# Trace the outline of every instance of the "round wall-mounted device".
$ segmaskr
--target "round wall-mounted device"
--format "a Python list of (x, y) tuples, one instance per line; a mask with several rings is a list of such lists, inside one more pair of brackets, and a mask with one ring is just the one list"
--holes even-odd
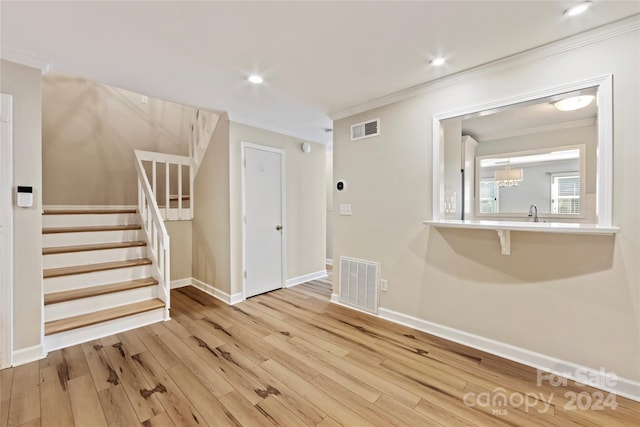
[(342, 180), (338, 180), (336, 184), (336, 188), (338, 191), (342, 191), (346, 189), (346, 181)]
[(311, 147), (310, 143), (306, 142), (305, 142), (301, 144), (301, 150), (305, 153), (310, 153), (311, 149)]

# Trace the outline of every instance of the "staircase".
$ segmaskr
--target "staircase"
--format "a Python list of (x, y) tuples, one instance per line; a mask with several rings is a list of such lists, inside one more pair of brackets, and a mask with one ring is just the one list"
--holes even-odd
[(43, 257), (45, 340), (45, 348), (50, 351), (98, 338), (155, 322), (168, 319), (168, 286), (154, 260), (157, 256), (147, 242), (154, 244), (154, 237), (149, 238), (137, 210), (51, 210), (43, 212)]
[(136, 209), (91, 209), (73, 210), (52, 208), (43, 212), (44, 347), (46, 351), (51, 351), (165, 320), (169, 320), (170, 296), (170, 239), (164, 224), (164, 220), (192, 220), (194, 211), (193, 186), (195, 174), (213, 134), (219, 118), (218, 114), (197, 110), (194, 118), (189, 143), (189, 157), (135, 150), (135, 166), (138, 184), (138, 200)]

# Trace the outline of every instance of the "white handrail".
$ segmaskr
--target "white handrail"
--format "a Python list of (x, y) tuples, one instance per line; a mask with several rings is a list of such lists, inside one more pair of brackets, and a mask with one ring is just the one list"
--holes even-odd
[(138, 211), (142, 224), (142, 228), (147, 244), (147, 255), (152, 261), (152, 275), (158, 282), (158, 297), (165, 302), (165, 320), (169, 320), (170, 296), (170, 239), (166, 229), (154, 194), (150, 183), (142, 163), (141, 152), (135, 150), (135, 162), (138, 178)]

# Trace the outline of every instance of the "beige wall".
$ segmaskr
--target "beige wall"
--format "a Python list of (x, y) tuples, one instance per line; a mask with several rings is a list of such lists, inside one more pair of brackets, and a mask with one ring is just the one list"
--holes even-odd
[[(334, 217), (334, 260), (343, 255), (381, 262), (382, 277), (388, 280), (389, 291), (381, 294), (381, 307), (596, 369), (602, 368), (635, 381), (640, 381), (640, 170), (639, 94), (640, 88), (639, 35), (637, 31), (529, 63), (484, 74), (384, 107), (337, 121), (334, 125), (334, 174), (350, 182), (346, 192), (334, 195), (334, 210), (339, 203), (353, 204), (353, 217)], [(427, 228), (421, 222), (430, 218), (432, 199), (432, 115), (601, 75), (614, 74), (614, 167), (613, 222), (623, 230), (615, 237), (512, 232), (511, 256), (501, 256), (496, 232), (492, 231)], [(349, 125), (377, 117), (381, 119), (382, 136), (359, 142), (349, 142)]]
[(13, 253), (14, 265), (13, 299), (14, 325), (14, 351), (41, 344), (42, 332), (42, 249), (42, 218), (41, 214), (42, 204), (42, 160), (40, 155), (42, 146), (41, 117), (41, 74), (40, 70), (1, 60), (0, 75), (0, 91), (13, 96), (13, 136), (14, 140), (13, 155), (13, 169), (14, 187), (18, 185), (32, 186), (34, 191), (34, 205), (31, 209), (14, 207), (13, 229), (14, 243)]
[(170, 280), (176, 280), (190, 278), (192, 277), (192, 221), (165, 221), (165, 226), (170, 237)]
[(137, 203), (137, 182), (134, 164), (134, 149), (182, 155), (189, 155), (188, 145), (191, 126), (195, 109), (149, 97), (147, 105), (141, 102), (142, 95), (80, 78), (46, 74), (43, 79), (42, 113), (43, 123), (43, 192), (45, 205), (133, 205)]
[(312, 148), (310, 153), (306, 154), (300, 148), (303, 141), (299, 139), (237, 123), (231, 121), (229, 134), (230, 148), (229, 158), (230, 178), (231, 264), (231, 293), (242, 292), (242, 234), (241, 151), (241, 141), (283, 149), (286, 153), (286, 225), (287, 229), (286, 254), (286, 279), (290, 279), (324, 270), (326, 254), (326, 164), (325, 159), (326, 153), (324, 145), (309, 142)]
[(229, 182), (229, 121), (227, 116), (223, 115), (219, 120), (206, 152), (203, 158), (194, 183), (194, 214), (192, 231), (193, 235), (193, 277), (217, 288), (226, 293), (230, 293), (230, 225), (229, 213), (230, 205)]

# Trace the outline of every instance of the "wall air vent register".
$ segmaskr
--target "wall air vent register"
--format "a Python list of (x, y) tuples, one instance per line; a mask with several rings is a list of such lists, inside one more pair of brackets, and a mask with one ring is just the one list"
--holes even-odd
[(380, 119), (375, 119), (364, 122), (355, 124), (351, 126), (351, 141), (355, 141), (380, 135)]
[(344, 257), (340, 257), (340, 290), (339, 301), (347, 305), (352, 306), (361, 310), (376, 314), (378, 310), (379, 274), (380, 268), (379, 263), (351, 258)]

